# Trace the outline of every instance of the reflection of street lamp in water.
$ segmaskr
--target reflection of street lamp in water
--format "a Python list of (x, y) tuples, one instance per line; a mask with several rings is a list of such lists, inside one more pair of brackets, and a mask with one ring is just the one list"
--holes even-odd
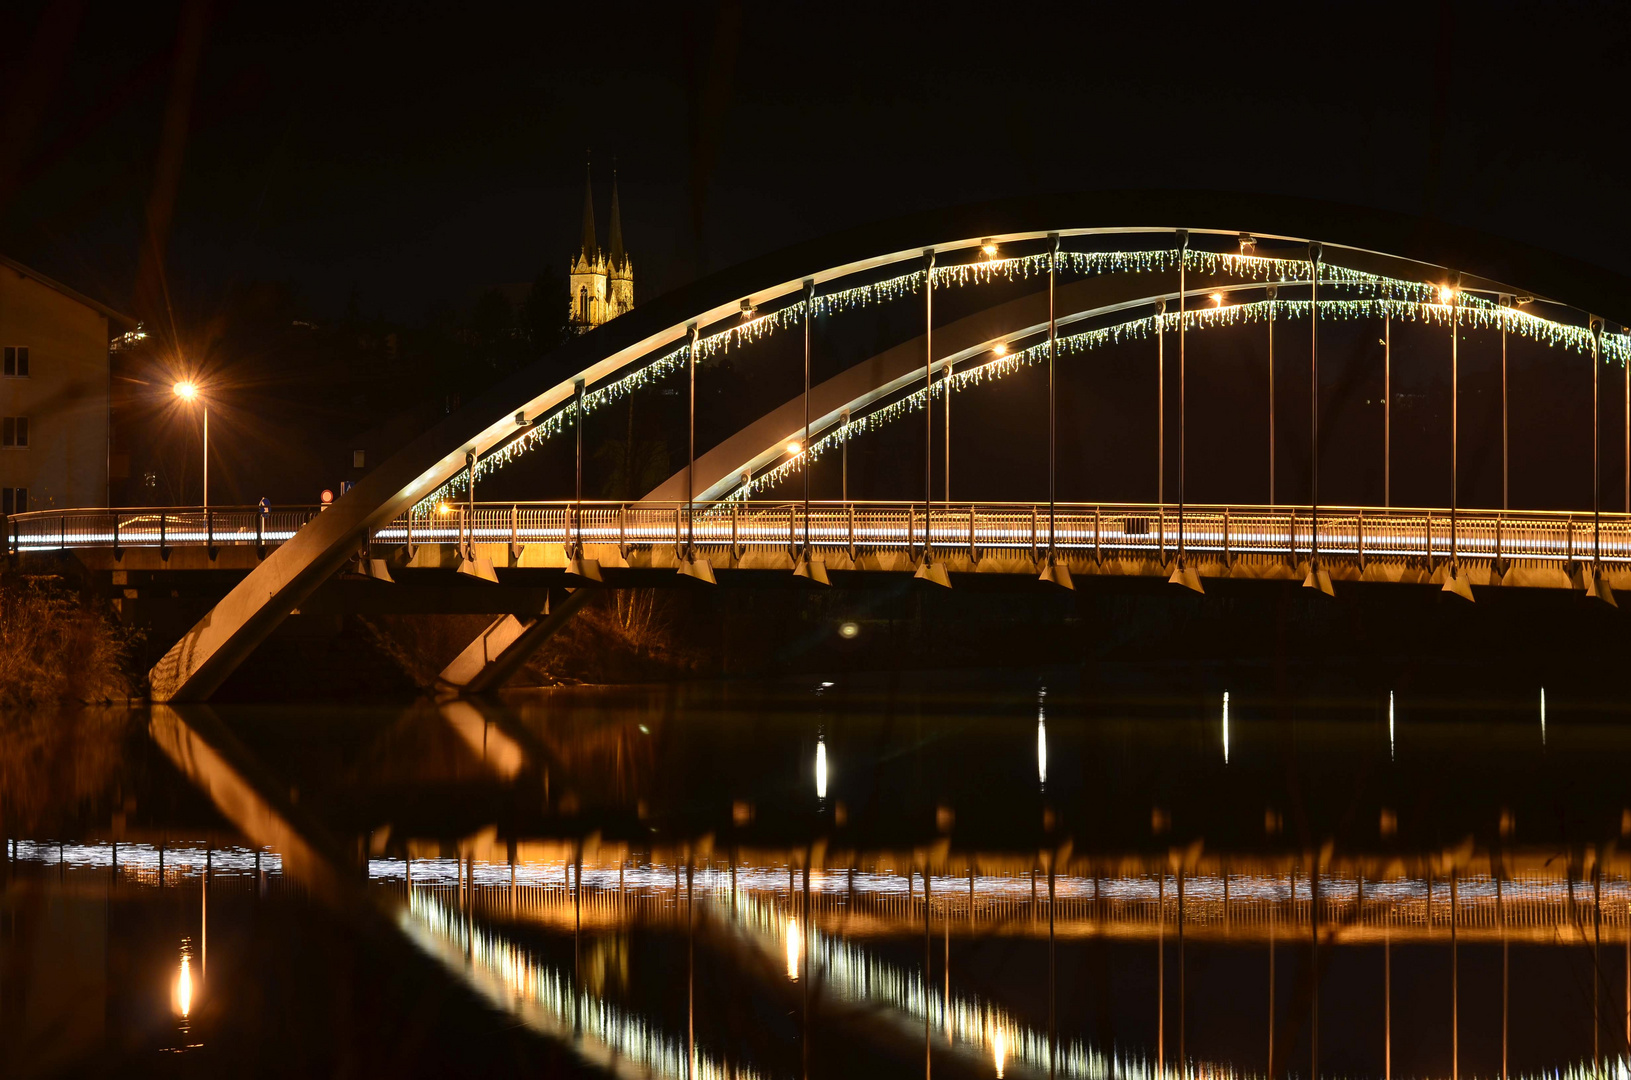
[[(208, 408), (206, 402), (203, 406), (203, 507), (208, 508)], [(190, 380), (183, 380), (174, 384), (173, 391), (177, 397), (189, 403), (200, 399), (201, 389), (198, 384)]]
[(801, 933), (796, 919), (789, 918), (787, 924), (786, 946), (787, 962), (787, 975), (790, 980), (798, 981), (799, 964), (802, 948)]
[(1045, 786), (1047, 778), (1047, 738), (1045, 722), (1045, 689), (1039, 693), (1037, 739), (1037, 755), (1039, 783)]
[(174, 986), (174, 1008), (183, 1021), (189, 1020), (193, 996), (193, 985), (190, 967), (190, 944), (184, 940), (180, 960), (179, 972)]

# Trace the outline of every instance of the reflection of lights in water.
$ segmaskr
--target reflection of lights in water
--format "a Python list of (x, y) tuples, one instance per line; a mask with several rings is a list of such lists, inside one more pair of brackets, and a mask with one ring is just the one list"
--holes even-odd
[(699, 1045), (691, 1062), (684, 1037), (670, 1038), (650, 1018), (625, 1010), (609, 1000), (573, 988), (570, 972), (549, 968), (523, 948), (488, 927), (467, 924), (464, 914), (441, 903), (433, 890), (415, 888), (400, 916), (400, 927), (412, 941), (466, 981), (495, 1006), (507, 1010), (532, 1029), (552, 1037), (576, 1041), (577, 1049), (592, 1063), (610, 1071), (626, 1061), (647, 1075), (718, 1080), (733, 1075), (741, 1080), (759, 1080), (759, 1074), (739, 1065), (728, 1071), (722, 1061), (708, 1056)]
[(1045, 784), (1047, 779), (1047, 741), (1045, 721), (1045, 709), (1039, 701), (1038, 716), (1037, 741), (1037, 755), (1039, 783)]
[(175, 986), (175, 1009), (183, 1020), (188, 1019), (191, 1010), (193, 995), (193, 985), (190, 970), (190, 948), (184, 945), (180, 960), (179, 972)]
[[(851, 940), (829, 935), (812, 926), (806, 941), (793, 919), (784, 924), (790, 978), (795, 978), (801, 948), (809, 950), (810, 963), (821, 966), (826, 985), (846, 1000), (887, 1005), (910, 1023), (910, 1030), (920, 1033), (926, 1017), (936, 1020), (954, 1046), (991, 1056), (1001, 1074), (1011, 1054), (1030, 1069), (1046, 1069), (1048, 1057), (1047, 1031), (1023, 1027), (1010, 1014), (988, 1002), (955, 994), (949, 1001), (941, 990), (924, 987), (920, 972), (885, 962)], [(1150, 1080), (1154, 1073), (1153, 1064), (1134, 1056), (1101, 1053), (1078, 1041), (1059, 1045), (1058, 1075), (1098, 1080)], [(783, 927), (776, 903), (749, 894), (740, 897), (736, 911), (739, 925), (769, 946)]]
[[(630, 1057), (654, 1074), (678, 1079), (688, 1073), (684, 1037), (667, 1036), (651, 1018), (630, 1012), (585, 989), (574, 995), (570, 972), (548, 967), (502, 936), (478, 925), (472, 934), (463, 915), (439, 903), (436, 889), (416, 887), (400, 922), (408, 936), (493, 1003), (542, 1033), (571, 1040), (575, 1013), (581, 1013), (584, 1054), (597, 1062)], [(1023, 1071), (1047, 1068), (1047, 1031), (1027, 1028), (992, 1003), (955, 993), (950, 1000), (932, 987), (926, 999), (920, 971), (887, 964), (853, 941), (788, 924), (786, 905), (754, 895), (786, 897), (787, 868), (746, 866), (738, 870), (737, 925), (778, 958), (791, 954), (790, 979), (808, 954), (841, 997), (885, 1005), (920, 1037), (925, 1015), (962, 1050), (1006, 1068), (1011, 1057)], [(1158, 1080), (1154, 1062), (1134, 1054), (1099, 1051), (1079, 1041), (1061, 1045), (1057, 1075), (1092, 1080)], [(1092, 898), (1148, 905), (1158, 896), (1158, 882), (1144, 874), (1117, 878), (1060, 877), (1057, 894), (1064, 900)], [(1310, 898), (1306, 879), (1290, 889), (1284, 876), (1230, 875), (1230, 901), (1299, 905), (1305, 911)], [(623, 879), (630, 889), (672, 889), (673, 865), (620, 866), (615, 863), (584, 869), (584, 887), (611, 892)], [(1419, 906), (1427, 883), (1419, 877), (1401, 877), (1363, 883), (1367, 904)], [(1567, 879), (1530, 879), (1507, 884), (1508, 903), (1518, 888), (1528, 902), (1564, 905), (1570, 896)], [(990, 876), (977, 879), (977, 894), (986, 900), (1023, 901), (1029, 894), (1029, 877)], [(187, 1023), (201, 987), (193, 985), (188, 940), (176, 969), (174, 1011)], [(905, 895), (908, 887), (904, 876), (860, 871), (852, 878), (857, 894)], [(565, 889), (565, 862), (521, 863), (519, 881)], [(1463, 880), (1459, 900), (1468, 911), (1495, 904), (1496, 887), (1492, 879)], [(455, 881), (455, 859), (415, 860), (414, 880)], [(1186, 895), (1220, 903), (1225, 888), (1220, 876), (1201, 874), (1186, 881)], [(1322, 897), (1339, 904), (1358, 900), (1359, 882), (1336, 877), (1322, 880)], [(18, 840), (13, 851), (19, 860), (57, 862), (58, 845)], [(508, 886), (510, 870), (505, 864), (477, 861), (474, 877), (479, 886)], [(850, 887), (848, 875), (811, 873), (811, 894), (840, 895)], [(67, 865), (106, 866), (110, 850), (68, 846)], [(369, 872), (376, 881), (402, 881), (401, 860), (373, 860)], [(699, 871), (697, 888), (719, 894), (728, 875), (715, 869)], [(726, 1075), (719, 1061), (699, 1053), (695, 1076), (709, 1080)], [(950, 898), (967, 878), (936, 874), (933, 893)], [(1228, 1066), (1191, 1064), (1191, 1076), (1208, 1073), (1219, 1080), (1242, 1076)], [(1614, 876), (1615, 903), (1624, 903), (1625, 877)], [(119, 845), (120, 866), (140, 849)], [(1566, 1070), (1563, 1076), (1589, 1080), (1587, 1072)]]
[(802, 948), (801, 934), (796, 920), (790, 917), (787, 921), (786, 942), (787, 975), (790, 980), (797, 981)]
[[(68, 870), (106, 869), (116, 864), (122, 877), (156, 881), (161, 855), (157, 845), (123, 841), (117, 843), (117, 859), (112, 843), (67, 843), (15, 840), (13, 858), (62, 865)], [(271, 850), (242, 847), (211, 847), (198, 843), (166, 846), (162, 856), (166, 882), (203, 876), (206, 860), (210, 861), (212, 877), (249, 877), (258, 870), (269, 875), (282, 874), (282, 858)]]
[(815, 760), (815, 781), (818, 798), (825, 799), (827, 792), (828, 771), (827, 766), (827, 755), (824, 738), (818, 737)]
[(1229, 764), (1230, 741), (1229, 718), (1229, 691), (1224, 691), (1222, 702), (1222, 734), (1223, 756), (1225, 764)]
[(1389, 699), (1388, 725), (1390, 749), (1390, 760), (1395, 759), (1395, 709), (1394, 692), (1390, 690)]
[[(1049, 1041), (1046, 1029), (1029, 1028), (991, 1001), (924, 986), (920, 969), (890, 964), (852, 939), (826, 934), (817, 926), (804, 927), (789, 917), (786, 867), (750, 867), (738, 871), (734, 904), (718, 911), (734, 911), (736, 926), (775, 959), (787, 959), (790, 981), (806, 960), (840, 999), (883, 1006), (903, 1030), (921, 1039), (925, 1019), (942, 1031), (953, 1048), (1007, 1070), (1012, 1059), (1023, 1074), (1048, 1070)], [(651, 1020), (586, 991), (574, 995), (570, 972), (547, 968), (505, 938), (478, 924), (473, 937), (463, 914), (439, 904), (436, 890), (416, 889), (401, 923), (410, 936), (494, 1003), (545, 1034), (571, 1040), (575, 1015), (582, 1018), (581, 1052), (603, 1065), (622, 1055), (656, 1075), (681, 1078), (687, 1070), (684, 1036), (669, 1040)], [(1182, 1080), (1186, 1077), (1240, 1080), (1246, 1075), (1223, 1063), (1197, 1063), (1160, 1073), (1153, 1059), (1123, 1050), (1099, 1050), (1081, 1041), (1060, 1041), (1055, 1076), (1087, 1080)], [(1141, 876), (1118, 879), (1061, 878), (1060, 897), (1087, 898), (1096, 887), (1108, 898), (1149, 902), (1159, 894), (1157, 881)], [(1230, 897), (1307, 905), (1310, 895), (1306, 879), (1291, 889), (1283, 877), (1230, 877)], [(1364, 885), (1366, 898), (1407, 904), (1420, 902), (1425, 882), (1408, 877)], [(1019, 899), (1028, 895), (1028, 878), (982, 878), (979, 892)], [(900, 875), (857, 874), (857, 891), (905, 892)], [(1224, 883), (1216, 876), (1202, 876), (1187, 882), (1186, 893), (1221, 901)], [(1322, 895), (1339, 902), (1357, 899), (1357, 882), (1333, 880), (1322, 886)], [(694, 1075), (701, 1080), (720, 1080), (726, 1075), (719, 1061), (699, 1053)], [(1494, 882), (1465, 883), (1460, 899), (1494, 902)], [(719, 895), (727, 877), (706, 869), (698, 875), (697, 888), (705, 895)], [(673, 883), (672, 867), (655, 867), (640, 876), (646, 889)], [(812, 893), (848, 890), (847, 875), (831, 875), (823, 882), (812, 874)], [(962, 879), (936, 876), (933, 891), (949, 897)], [(618, 880), (615, 868), (591, 886), (610, 890)], [(1565, 884), (1553, 883), (1546, 891), (1559, 901), (1568, 895)], [(1588, 1073), (1564, 1071), (1564, 1080), (1590, 1080)]]
[(1546, 743), (1546, 700), (1543, 686), (1540, 691), (1540, 726), (1543, 745)]

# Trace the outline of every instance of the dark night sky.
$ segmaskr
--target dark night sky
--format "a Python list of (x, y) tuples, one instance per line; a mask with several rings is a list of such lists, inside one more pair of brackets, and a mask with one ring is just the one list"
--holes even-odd
[(364, 312), (409, 320), (491, 283), (531, 280), (545, 265), (560, 270), (577, 233), (585, 149), (593, 150), (603, 216), (612, 156), (619, 161), (626, 230), (642, 298), (753, 255), (864, 220), (982, 198), (1056, 190), (1156, 186), (1294, 193), (1437, 216), (1631, 271), (1625, 210), (1627, 11), (1616, 4), (1480, 4), (1072, 7), (1055, 17), (1030, 7), (734, 6), (536, 5), (514, 8), (394, 3), (298, 5), (7, 5), (0, 12), (0, 55), (6, 90), (0, 176), (0, 250), (123, 308), (146, 309), (137, 282), (145, 225), (176, 178), (163, 262), (177, 319), (208, 311), (230, 281), (289, 280), (314, 317), (333, 317), (356, 287)]

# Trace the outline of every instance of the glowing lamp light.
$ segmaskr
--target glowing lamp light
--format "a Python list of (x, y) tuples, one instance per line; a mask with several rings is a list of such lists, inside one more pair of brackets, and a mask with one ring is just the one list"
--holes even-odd
[(797, 440), (788, 442), (786, 448), (786, 452), (790, 455), (797, 455), (803, 450), (801, 445)]
[(175, 986), (174, 1006), (179, 1016), (183, 1019), (189, 1018), (193, 996), (193, 985), (190, 970), (190, 956), (184, 948), (181, 956), (179, 972)]
[(451, 507), (447, 502), (443, 501), (438, 505), (437, 510), (438, 513), (444, 515), (451, 513)]
[(1448, 305), (1456, 299), (1457, 291), (1453, 286), (1443, 285), (1438, 288), (1439, 303)]
[(828, 771), (827, 766), (827, 753), (823, 738), (818, 738), (815, 760), (815, 778), (816, 792), (819, 799), (825, 799), (827, 792)]
[(994, 356), (1002, 357), (1008, 354), (1009, 348), (1006, 343), (997, 343), (992, 350)]
[(1224, 295), (1220, 292), (1212, 292), (1209, 297), (1216, 307), (1222, 307), (1224, 300)]
[(796, 919), (789, 918), (787, 925), (786, 942), (787, 976), (792, 981), (798, 981), (799, 962), (802, 950), (802, 938)]
[(840, 636), (847, 640), (851, 640), (858, 636), (859, 628), (858, 624), (852, 621), (847, 621), (840, 625), (839, 630)]
[(1045, 784), (1047, 779), (1047, 740), (1045, 720), (1042, 712), (1039, 708), (1039, 715), (1037, 733), (1037, 756), (1039, 783)]
[(199, 387), (194, 381), (184, 380), (174, 384), (173, 391), (175, 395), (185, 401), (193, 401), (199, 396)]
[(986, 258), (991, 259), (996, 257), (998, 252), (998, 244), (988, 241), (983, 244), (981, 249)]

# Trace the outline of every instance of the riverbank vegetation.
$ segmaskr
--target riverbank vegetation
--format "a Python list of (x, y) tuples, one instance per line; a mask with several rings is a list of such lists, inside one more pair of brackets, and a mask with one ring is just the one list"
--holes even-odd
[(0, 575), (0, 709), (36, 709), (83, 703), (123, 700), (132, 693), (133, 680), (128, 669), (131, 639), (96, 598), (83, 596), (54, 576)]

